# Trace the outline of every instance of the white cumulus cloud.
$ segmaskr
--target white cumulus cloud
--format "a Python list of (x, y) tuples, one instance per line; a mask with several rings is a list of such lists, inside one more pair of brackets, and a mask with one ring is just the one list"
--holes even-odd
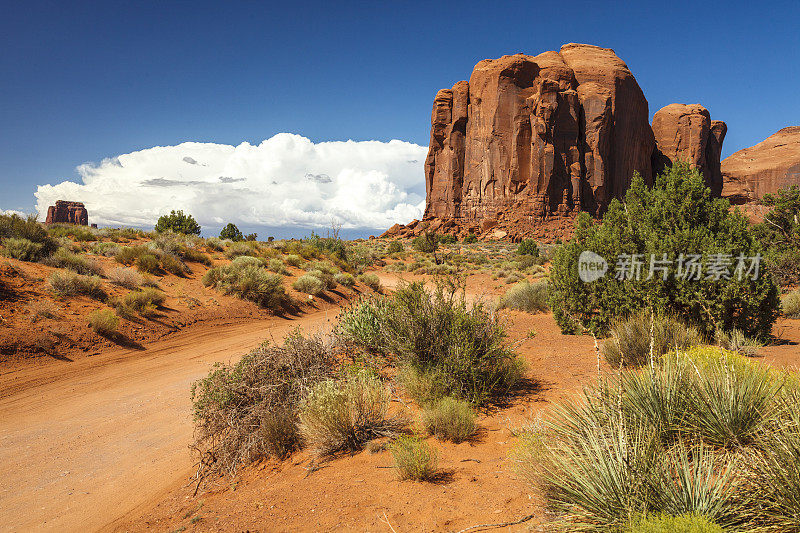
[(308, 228), (329, 226), (333, 218), (348, 228), (386, 228), (397, 222), (404, 223), (421, 216), (424, 206), (424, 182), (423, 163), (427, 148), (398, 140), (386, 142), (374, 141), (313, 142), (299, 135), (280, 133), (255, 146), (245, 142), (237, 146), (209, 143), (186, 142), (175, 146), (155, 147), (106, 159), (98, 164), (82, 164), (77, 169), (81, 182), (66, 181), (55, 185), (40, 185), (35, 193), (39, 215), (46, 216), (47, 208), (58, 200), (81, 201), (87, 206), (91, 222), (106, 225), (150, 226), (161, 215), (178, 208), (190, 213), (204, 226), (216, 226), (229, 222), (250, 226), (297, 227)]

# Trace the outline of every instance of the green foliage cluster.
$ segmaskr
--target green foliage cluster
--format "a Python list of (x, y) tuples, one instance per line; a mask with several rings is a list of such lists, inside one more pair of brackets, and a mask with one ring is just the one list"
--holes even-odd
[(0, 243), (4, 248), (4, 254), (25, 261), (35, 261), (48, 256), (58, 247), (55, 241), (37, 220), (35, 215), (31, 215), (25, 218), (15, 214), (9, 215), (0, 215)]
[(426, 231), (414, 238), (411, 243), (413, 248), (418, 251), (424, 253), (434, 253), (438, 250), (439, 238), (436, 233), (432, 232)]
[(236, 242), (244, 240), (244, 236), (237, 226), (232, 223), (228, 223), (220, 232), (219, 238)]
[(530, 313), (546, 312), (548, 308), (549, 289), (547, 282), (542, 281), (534, 283), (523, 281), (512, 286), (502, 297), (499, 306), (524, 311)]
[(522, 375), (521, 363), (505, 343), (505, 331), (495, 316), (478, 303), (468, 304), (455, 280), (438, 280), (435, 291), (427, 291), (422, 283), (414, 283), (398, 288), (390, 297), (367, 299), (341, 312), (338, 330), (343, 339), (384, 354), (398, 357), (404, 369), (402, 373), (404, 382), (411, 393), (426, 403), (450, 395), (477, 405), (485, 403), (509, 390)]
[(162, 215), (158, 220), (154, 228), (157, 233), (161, 233), (169, 231), (176, 233), (187, 235), (200, 235), (201, 231), (201, 227), (193, 217), (189, 214), (184, 214), (182, 210), (172, 210), (169, 215)]
[(764, 218), (754, 229), (764, 248), (768, 267), (777, 282), (782, 286), (800, 285), (800, 187), (794, 185), (788, 188), (779, 190), (776, 195), (766, 194), (762, 199), (762, 203), (771, 208)]
[(60, 248), (43, 262), (51, 267), (68, 269), (83, 275), (92, 275), (101, 276), (104, 270), (93, 260), (83, 255), (75, 254), (70, 252), (64, 248)]
[(403, 480), (426, 481), (434, 479), (437, 473), (438, 457), (436, 450), (420, 437), (407, 435), (401, 435), (390, 444), (389, 449), (393, 457), (399, 478)]
[[(748, 227), (746, 219), (737, 213), (730, 212), (727, 200), (713, 198), (700, 173), (684, 164), (676, 164), (657, 177), (655, 187), (649, 188), (637, 173), (623, 203), (613, 200), (601, 223), (596, 226), (585, 213), (578, 218), (574, 238), (555, 253), (550, 273), (551, 290), (550, 303), (556, 320), (564, 333), (577, 332), (583, 325), (599, 335), (606, 333), (615, 317), (629, 315), (643, 308), (670, 309), (706, 334), (711, 334), (718, 329), (726, 331), (736, 328), (751, 337), (767, 337), (778, 314), (778, 289), (770, 276), (736, 275), (736, 264), (731, 265), (731, 279), (710, 279), (704, 271), (702, 280), (679, 278), (673, 268), (664, 280), (660, 271), (649, 280), (646, 271), (639, 281), (617, 278), (614, 273), (617, 256), (638, 254), (649, 259), (652, 255), (675, 262), (681, 254), (702, 254), (705, 263), (716, 254), (730, 254), (735, 264), (738, 257), (753, 257), (761, 253), (761, 247)], [(593, 283), (583, 283), (578, 276), (578, 258), (583, 251), (591, 251), (608, 260), (611, 272)]]
[(458, 443), (465, 441), (474, 435), (477, 429), (475, 412), (469, 403), (446, 396), (424, 411), (422, 415), (422, 424), (426, 432), (440, 439)]
[(520, 242), (516, 253), (519, 255), (525, 255), (534, 257), (538, 257), (540, 252), (538, 245), (536, 241), (532, 239), (525, 239)]
[(99, 300), (105, 300), (107, 295), (102, 288), (102, 283), (100, 278), (96, 276), (87, 276), (76, 273), (72, 271), (66, 270), (53, 272), (48, 279), (48, 284), (51, 291), (57, 296), (61, 298), (84, 295)]

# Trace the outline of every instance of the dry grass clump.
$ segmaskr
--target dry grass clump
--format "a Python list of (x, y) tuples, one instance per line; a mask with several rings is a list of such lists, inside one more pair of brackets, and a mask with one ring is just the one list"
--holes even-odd
[(389, 445), (389, 449), (393, 456), (400, 480), (426, 481), (435, 478), (437, 473), (438, 457), (435, 449), (422, 439), (415, 436), (404, 435), (397, 438)]
[(99, 276), (103, 274), (102, 268), (94, 261), (87, 257), (75, 254), (63, 248), (60, 248), (52, 255), (43, 261), (49, 266), (71, 270), (79, 274), (88, 275), (94, 275)]
[(102, 336), (109, 336), (114, 334), (118, 329), (120, 323), (119, 318), (113, 311), (106, 309), (95, 311), (89, 315), (89, 324), (93, 331)]
[(515, 285), (504, 294), (500, 301), (500, 306), (532, 313), (546, 312), (548, 308), (547, 302), (549, 294), (548, 286), (546, 282), (530, 283), (526, 281)]
[(784, 316), (788, 318), (800, 318), (800, 289), (796, 289), (782, 297), (781, 302), (781, 309)]
[(428, 434), (435, 436), (440, 439), (458, 443), (462, 442), (473, 436), (476, 430), (476, 415), (470, 404), (450, 397), (445, 397), (422, 413), (422, 424)]
[(99, 277), (81, 275), (68, 270), (66, 271), (57, 271), (52, 273), (48, 280), (48, 284), (51, 291), (57, 296), (62, 298), (66, 297), (82, 295), (88, 296), (95, 299), (102, 300), (106, 298), (106, 294), (102, 287), (102, 283)]
[(117, 244), (112, 242), (97, 242), (92, 245), (91, 250), (92, 254), (108, 257), (113, 257), (117, 255), (121, 251), (121, 247)]
[(37, 320), (45, 318), (50, 319), (54, 319), (58, 318), (58, 314), (59, 308), (52, 302), (48, 300), (36, 300), (29, 303), (27, 307), (32, 322), (36, 322)]
[(227, 294), (233, 294), (243, 299), (252, 301), (263, 307), (276, 310), (282, 307), (286, 300), (286, 294), (282, 276), (269, 272), (261, 266), (260, 260), (250, 257), (239, 256), (228, 265), (210, 269), (202, 278), (202, 283), (207, 287), (215, 287)]
[(141, 290), (135, 290), (128, 293), (119, 304), (119, 308), (123, 309), (124, 314), (136, 313), (145, 316), (152, 316), (158, 307), (162, 305), (166, 299), (166, 295), (162, 292), (153, 288), (148, 288)]
[(373, 291), (380, 292), (382, 288), (382, 285), (379, 278), (376, 274), (368, 273), (358, 275), (357, 280), (373, 290)]
[(294, 267), (299, 268), (305, 261), (300, 255), (294, 254), (288, 254), (285, 259), (285, 264)]
[(356, 282), (355, 278), (351, 274), (347, 273), (338, 273), (334, 275), (334, 281), (338, 284), (349, 288), (354, 286)]
[(325, 289), (325, 283), (317, 277), (310, 274), (305, 274), (299, 277), (292, 285), (295, 290), (315, 296), (321, 294)]
[(734, 329), (729, 332), (724, 332), (719, 330), (715, 332), (715, 339), (717, 344), (724, 349), (750, 357), (756, 356), (760, 350), (764, 347), (764, 343), (756, 339), (747, 337), (739, 329)]
[(233, 366), (217, 364), (207, 377), (192, 385), (193, 410), (196, 427), (193, 447), (200, 455), (202, 475), (212, 472), (234, 474), (238, 467), (259, 459), (271, 456), (284, 457), (300, 446), (299, 407), (306, 393), (317, 384), (333, 376), (334, 356), (328, 343), (319, 337), (305, 338), (297, 332), (286, 338), (283, 347), (265, 343), (248, 354)]
[(233, 259), (243, 256), (250, 256), (254, 257), (258, 255), (254, 247), (246, 243), (242, 242), (232, 243), (225, 251), (225, 254), (228, 258)]
[(407, 425), (407, 419), (403, 416), (387, 418), (389, 396), (379, 378), (367, 372), (361, 372), (342, 380), (326, 380), (315, 385), (301, 404), (300, 417), (300, 429), (305, 441), (322, 454), (331, 454), (342, 451), (356, 451), (362, 449), (367, 442), (378, 437), (395, 435)]
[(289, 275), (289, 272), (284, 263), (281, 259), (276, 258), (272, 258), (267, 261), (267, 267), (269, 270), (282, 275)]
[(135, 270), (130, 268), (119, 267), (112, 270), (109, 274), (109, 281), (112, 283), (128, 289), (136, 289), (142, 286), (145, 282), (145, 278)]
[(641, 528), (686, 515), (701, 516), (727, 531), (796, 531), (800, 521), (800, 468), (796, 467), (800, 452), (800, 413), (797, 380), (784, 373), (768, 369), (717, 347), (703, 347), (668, 355), (641, 370), (628, 370), (584, 393), (583, 401), (558, 405), (540, 427), (523, 435), (517, 458), (521, 473), (532, 482), (543, 485), (550, 509), (558, 514), (557, 522), (571, 531), (661, 531)]
[(1, 243), (3, 247), (3, 252), (5, 256), (24, 261), (37, 261), (43, 254), (44, 245), (25, 238), (4, 238)]
[(614, 320), (611, 327), (611, 336), (603, 344), (601, 351), (606, 360), (613, 366), (619, 366), (621, 362), (625, 366), (640, 366), (648, 363), (651, 352), (651, 329), (653, 338), (652, 349), (652, 354), (655, 359), (672, 350), (703, 344), (703, 337), (696, 328), (687, 325), (675, 317), (664, 314), (653, 313), (649, 310), (643, 310), (628, 317)]

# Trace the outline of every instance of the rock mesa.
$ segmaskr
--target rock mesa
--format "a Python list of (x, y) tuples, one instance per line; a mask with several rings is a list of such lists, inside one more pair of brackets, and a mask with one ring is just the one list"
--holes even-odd
[(518, 54), (478, 62), (468, 81), (459, 81), (450, 89), (440, 90), (434, 99), (429, 150), (425, 163), (426, 203), (424, 222), (392, 227), (385, 236), (409, 236), (420, 233), (423, 227), (448, 233), (474, 233), (515, 240), (529, 235), (545, 239), (566, 236), (571, 232), (573, 218), (581, 210), (600, 217), (612, 199), (623, 197), (636, 171), (650, 183), (655, 165), (660, 168), (682, 157), (702, 170), (708, 181), (720, 189), (719, 156), (726, 126), (721, 122), (711, 122), (709, 112), (700, 106), (668, 106), (658, 113), (657, 129), (650, 126), (647, 100), (627, 65), (610, 49), (581, 44), (566, 44), (557, 52), (552, 51), (533, 56)]
[(55, 206), (49, 206), (46, 221), (47, 224), (62, 223), (81, 225), (88, 225), (88, 213), (83, 203), (59, 200), (55, 202)]
[(742, 204), (758, 200), (766, 194), (775, 194), (778, 190), (795, 185), (800, 186), (800, 125), (781, 129), (760, 143), (733, 153), (721, 163), (723, 182), (722, 195), (735, 204)]

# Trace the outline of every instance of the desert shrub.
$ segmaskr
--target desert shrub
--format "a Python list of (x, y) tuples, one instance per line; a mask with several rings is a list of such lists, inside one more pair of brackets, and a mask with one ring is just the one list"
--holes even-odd
[(9, 215), (0, 215), (0, 240), (7, 239), (25, 239), (31, 242), (41, 245), (41, 247), (37, 253), (38, 255), (34, 260), (47, 256), (53, 252), (56, 248), (56, 244), (54, 240), (37, 220), (36, 215), (30, 215), (25, 218), (15, 214)]
[(402, 435), (396, 439), (389, 445), (389, 449), (392, 454), (399, 477), (404, 480), (425, 481), (435, 478), (437, 471), (438, 457), (435, 449), (422, 439), (414, 436)]
[[(778, 314), (778, 294), (776, 285), (770, 276), (759, 275), (755, 281), (747, 270), (752, 265), (748, 260), (737, 270), (739, 257), (754, 257), (762, 251), (742, 214), (730, 211), (728, 200), (712, 198), (701, 174), (684, 164), (676, 164), (658, 177), (654, 186), (649, 189), (640, 175), (635, 175), (624, 202), (612, 201), (600, 224), (594, 224), (587, 214), (578, 217), (573, 239), (556, 251), (550, 272), (551, 292), (550, 303), (556, 320), (564, 333), (575, 332), (583, 325), (599, 335), (605, 335), (615, 317), (630, 315), (643, 308), (668, 309), (710, 336), (717, 328), (727, 331), (737, 327), (749, 337), (767, 337)], [(706, 266), (718, 258), (723, 266), (726, 257), (732, 263), (729, 268), (730, 279), (718, 278), (704, 270), (700, 280), (677, 276), (677, 267), (664, 272), (656, 270), (649, 280), (649, 260), (666, 258), (675, 267), (682, 254), (701, 254)], [(578, 270), (579, 256), (589, 250), (608, 261), (611, 272), (591, 283), (581, 282)], [(626, 268), (616, 272), (619, 256), (631, 258), (635, 253), (644, 264), (640, 280), (626, 278), (632, 269)], [(618, 279), (617, 274), (625, 274), (625, 279)]]
[(751, 478), (753, 482), (750, 501), (751, 507), (750, 514), (758, 523), (770, 531), (790, 533), (800, 530), (800, 441), (800, 395), (796, 387), (790, 389), (788, 394), (781, 398), (781, 416), (765, 429), (760, 437), (761, 453), (755, 454), (751, 457), (750, 468)]
[(531, 239), (525, 239), (520, 242), (516, 252), (519, 255), (537, 257), (539, 256), (539, 249), (538, 245), (535, 240)]
[(399, 357), (404, 370), (403, 375), (414, 378), (413, 382), (433, 380), (428, 386), (413, 389), (437, 391), (435, 397), (420, 398), (421, 402), (433, 401), (444, 395), (451, 395), (478, 405), (506, 392), (522, 375), (521, 363), (504, 342), (505, 332), (497, 318), (479, 303), (468, 305), (456, 282), (437, 281), (437, 287), (433, 292), (426, 291), (423, 284), (415, 283), (401, 287), (390, 297), (369, 299), (343, 313), (344, 330), (349, 332), (348, 339), (366, 347)]
[(789, 318), (800, 318), (800, 289), (796, 289), (783, 297), (781, 301), (781, 308), (783, 315)]
[(447, 245), (450, 244), (454, 244), (458, 241), (457, 240), (455, 236), (451, 234), (443, 234), (438, 237), (439, 244), (443, 244)]
[(192, 216), (188, 214), (184, 214), (182, 210), (177, 211), (173, 210), (169, 215), (162, 215), (158, 220), (154, 228), (157, 233), (161, 233), (169, 231), (176, 233), (187, 235), (200, 235), (201, 231), (201, 227)]
[(128, 266), (134, 265), (137, 259), (141, 256), (146, 254), (153, 255), (151, 251), (146, 246), (125, 246), (120, 248), (119, 252), (115, 256), (115, 260), (119, 263)]
[[(186, 275), (190, 270), (180, 258), (170, 253), (162, 253), (157, 258), (161, 269), (171, 274), (182, 277)], [(139, 264), (138, 259), (137, 261), (137, 267)]]
[(33, 242), (25, 238), (4, 238), (1, 243), (4, 249), (4, 255), (22, 261), (36, 261), (42, 257), (43, 253), (44, 245), (40, 243)]
[(210, 257), (206, 254), (194, 248), (188, 247), (181, 252), (180, 256), (184, 261), (198, 263), (202, 264), (206, 266), (211, 266), (211, 261)]
[(624, 529), (624, 533), (724, 533), (723, 528), (714, 523), (704, 516), (695, 514), (677, 515), (659, 515), (638, 519)]
[(308, 245), (322, 253), (342, 260), (347, 260), (347, 248), (344, 242), (338, 238), (338, 231), (334, 231), (332, 236), (322, 237), (314, 232), (312, 230), (310, 237), (304, 240)]
[(331, 454), (342, 451), (356, 451), (362, 449), (367, 442), (375, 438), (395, 434), (407, 424), (406, 420), (402, 417), (387, 418), (389, 396), (379, 378), (367, 372), (361, 371), (342, 380), (326, 380), (315, 385), (302, 402), (300, 410), (300, 427), (304, 440), (322, 454)]
[(652, 333), (652, 356), (657, 359), (668, 352), (677, 348), (682, 349), (703, 343), (703, 338), (696, 328), (687, 325), (672, 315), (658, 314), (653, 314), (648, 310), (642, 310), (628, 317), (615, 319), (611, 326), (611, 335), (603, 344), (601, 350), (604, 357), (612, 366), (625, 365), (641, 366), (648, 363), (651, 352), (651, 331)]
[(355, 278), (351, 274), (347, 273), (341, 273), (341, 272), (334, 275), (334, 280), (336, 283), (345, 287), (353, 287), (356, 282)]
[(517, 458), (521, 474), (532, 481), (543, 483), (549, 505), (571, 529), (605, 531), (623, 529), (638, 517), (701, 515), (721, 527), (742, 530), (792, 531), (797, 529), (800, 469), (795, 467), (800, 456), (800, 415), (796, 377), (760, 366), (739, 355), (713, 347), (701, 347), (667, 356), (642, 370), (628, 370), (585, 391), (583, 400), (568, 402), (555, 407), (540, 428), (525, 432)]
[(135, 265), (139, 271), (150, 274), (154, 274), (159, 272), (161, 263), (156, 255), (148, 253), (144, 253), (135, 258)]
[(203, 276), (202, 281), (205, 286), (213, 286), (228, 294), (233, 294), (240, 298), (254, 302), (263, 307), (275, 310), (280, 308), (286, 302), (286, 295), (282, 276), (268, 272), (262, 267), (247, 261), (242, 261), (238, 258), (230, 264), (211, 269)]
[(463, 242), (463, 243), (468, 244), (470, 244), (477, 243), (478, 239), (476, 234), (472, 233), (470, 233), (464, 237)]
[(144, 277), (135, 270), (128, 268), (119, 267), (111, 271), (109, 275), (109, 281), (117, 285), (130, 289), (137, 289), (145, 283)]
[(84, 226), (68, 224), (70, 225), (50, 225), (47, 232), (54, 237), (69, 237), (78, 242), (83, 242), (98, 241), (97, 231)]
[(56, 252), (44, 261), (47, 265), (58, 268), (64, 268), (85, 275), (102, 275), (104, 270), (93, 260), (84, 256), (72, 253), (63, 248), (59, 248)]
[(58, 318), (58, 314), (59, 308), (53, 303), (47, 300), (40, 299), (32, 301), (27, 305), (27, 310), (29, 311), (32, 322), (35, 322), (42, 318), (54, 319)]
[(435, 233), (426, 231), (424, 233), (414, 238), (411, 244), (414, 249), (420, 252), (427, 253), (435, 253), (438, 248), (439, 239)]
[(239, 242), (233, 244), (226, 249), (225, 254), (228, 258), (233, 259), (237, 257), (244, 256), (257, 256), (257, 253), (253, 247), (243, 242)]
[(382, 285), (379, 278), (376, 274), (366, 273), (367, 274), (362, 274), (357, 277), (358, 281), (377, 292), (382, 289)]
[(268, 260), (267, 264), (267, 268), (272, 271), (278, 274), (284, 275), (288, 275), (289, 271), (287, 270), (283, 261), (277, 258), (273, 258)]
[(406, 267), (407, 268), (405, 264), (401, 262), (395, 262), (397, 263), (392, 263), (387, 266), (385, 270), (388, 272), (401, 272), (406, 271)]
[(782, 286), (797, 285), (800, 281), (800, 187), (795, 185), (779, 190), (777, 194), (766, 194), (762, 199), (762, 203), (772, 209), (764, 216), (764, 221), (753, 228), (764, 248), (767, 268), (778, 284)]
[(506, 285), (507, 284), (512, 284), (517, 283), (526, 278), (518, 272), (513, 272), (507, 276), (505, 280)]
[(163, 304), (166, 299), (166, 295), (161, 291), (151, 288), (132, 291), (125, 295), (122, 305), (127, 309), (142, 315), (147, 316), (153, 313), (157, 308)]
[(547, 282), (542, 282), (532, 283), (525, 281), (513, 286), (504, 294), (500, 301), (501, 307), (515, 309), (531, 313), (545, 312), (548, 308), (548, 296), (549, 294)]
[(207, 249), (211, 251), (220, 252), (224, 250), (225, 245), (221, 239), (214, 237), (206, 239), (206, 245)]
[(754, 443), (759, 432), (778, 406), (776, 400), (783, 383), (775, 378), (767, 369), (755, 364), (733, 364), (727, 359), (721, 358), (708, 362), (697, 377), (690, 400), (690, 408), (686, 418), (688, 426), (706, 442), (721, 447), (736, 447), (750, 445)]
[(340, 312), (335, 330), (338, 337), (347, 342), (362, 346), (374, 352), (379, 352), (385, 348), (383, 344), (383, 324), (387, 321), (386, 314), (388, 307), (388, 300), (381, 297), (373, 296), (359, 300), (345, 308)]
[(110, 242), (97, 242), (92, 245), (91, 250), (92, 254), (108, 257), (113, 257), (117, 255), (122, 249), (116, 243)]
[(285, 264), (294, 267), (300, 267), (304, 263), (304, 259), (300, 256), (295, 254), (289, 254), (285, 259)]
[(321, 294), (325, 289), (325, 284), (318, 277), (308, 274), (299, 277), (292, 285), (295, 290), (315, 296)]
[(92, 312), (89, 316), (89, 324), (93, 331), (103, 336), (109, 336), (116, 332), (119, 326), (119, 318), (113, 311), (106, 309)]
[(428, 434), (433, 435), (440, 439), (458, 443), (468, 439), (476, 432), (476, 415), (470, 404), (450, 397), (445, 397), (422, 413), (422, 424)]
[(387, 247), (387, 254), (398, 253), (403, 251), (404, 247), (402, 243), (398, 240), (394, 240), (390, 242), (389, 243)]
[(727, 350), (751, 357), (756, 356), (760, 350), (764, 347), (764, 343), (756, 339), (746, 337), (739, 329), (734, 329), (729, 332), (719, 331), (715, 332), (715, 342), (721, 347)]
[(220, 232), (219, 238), (236, 242), (244, 240), (244, 236), (237, 226), (232, 223), (228, 223)]
[(328, 344), (319, 337), (306, 338), (296, 332), (286, 338), (282, 347), (264, 343), (233, 365), (216, 364), (207, 376), (192, 385), (193, 412), (196, 430), (193, 448), (200, 455), (201, 467), (208, 472), (235, 473), (238, 467), (259, 459), (272, 456), (283, 458), (300, 446), (301, 438), (298, 426), (299, 405), (308, 390), (318, 383), (333, 376), (334, 357)]
[(48, 279), (48, 283), (51, 291), (57, 296), (62, 298), (72, 296), (84, 295), (95, 299), (102, 300), (106, 298), (106, 294), (103, 290), (100, 278), (95, 276), (87, 276), (78, 274), (72, 271), (57, 271), (52, 273)]

